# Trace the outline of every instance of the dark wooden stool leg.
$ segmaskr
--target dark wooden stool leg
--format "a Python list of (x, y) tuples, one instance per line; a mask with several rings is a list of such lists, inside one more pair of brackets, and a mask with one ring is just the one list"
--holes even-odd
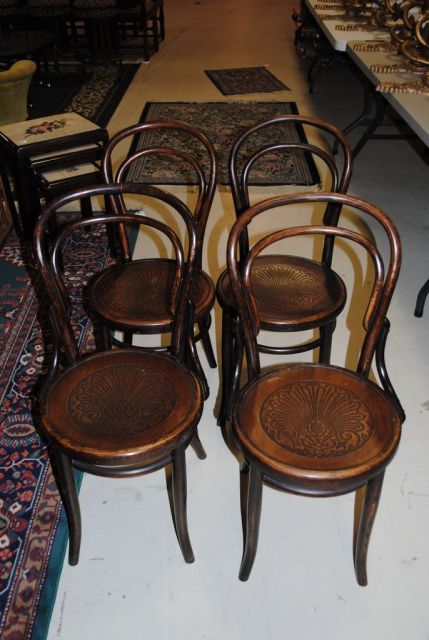
[(172, 488), (174, 511), (174, 523), (178, 541), (186, 563), (190, 563), (194, 562), (194, 556), (189, 536), (187, 521), (187, 486), (186, 469), (185, 446), (181, 445), (172, 453)]
[(241, 483), (241, 502), (244, 507), (243, 538), (243, 554), (239, 574), (239, 579), (246, 582), (249, 577), (255, 559), (257, 548), (262, 501), (262, 475), (260, 470), (254, 465), (250, 465), (248, 472), (246, 462), (246, 466), (242, 465), (240, 475), (244, 474), (249, 475), (248, 480), (245, 477)]
[(68, 523), (70, 540), (69, 545), (69, 564), (74, 565), (78, 564), (81, 540), (81, 516), (77, 490), (74, 475), (73, 467), (69, 458), (58, 450), (53, 448), (53, 452), (55, 464), (56, 478), (58, 486), (65, 509)]
[(362, 586), (367, 586), (367, 570), (366, 565), (368, 548), (370, 537), (376, 514), (381, 493), (384, 476), (384, 471), (368, 481), (361, 510), (354, 552), (354, 559), (355, 571), (358, 584)]

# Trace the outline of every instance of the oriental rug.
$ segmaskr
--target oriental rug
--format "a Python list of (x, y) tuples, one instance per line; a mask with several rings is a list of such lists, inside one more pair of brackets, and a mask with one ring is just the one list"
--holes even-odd
[(237, 95), (255, 93), (268, 93), (286, 90), (290, 89), (265, 67), (248, 67), (246, 68), (218, 69), (219, 70), (204, 70), (207, 75), (223, 95)]
[[(197, 127), (205, 133), (214, 144), (218, 158), (218, 184), (229, 185), (228, 158), (233, 142), (248, 128), (257, 123), (277, 116), (298, 114), (296, 103), (292, 102), (209, 102), (205, 103), (169, 102), (148, 102), (142, 114), (141, 122), (174, 120), (183, 122)], [(291, 150), (266, 154), (253, 165), (248, 184), (261, 186), (280, 185), (309, 186), (319, 184), (320, 178), (312, 157), (302, 151), (303, 150)], [(180, 162), (158, 156), (147, 155), (137, 160), (133, 163), (127, 176), (127, 180), (152, 184), (196, 184), (195, 174)], [(156, 143), (162, 146), (173, 146), (193, 154), (205, 166), (205, 156), (203, 147), (197, 142), (191, 144), (188, 137), (169, 130), (163, 133), (149, 130), (136, 136), (131, 147), (131, 153)], [(277, 125), (266, 128), (256, 136), (251, 136), (245, 147), (245, 153), (270, 145), (291, 141), (307, 141), (302, 127), (292, 124), (287, 126)]]
[[(0, 637), (4, 640), (43, 640), (46, 636), (64, 555), (68, 532), (52, 470), (48, 458), (47, 445), (40, 431), (37, 416), (37, 394), (48, 367), (52, 346), (51, 334), (47, 317), (48, 310), (34, 265), (30, 247), (11, 234), (0, 254)], [(74, 292), (80, 291), (92, 274), (105, 267), (109, 262), (106, 239), (102, 231), (93, 228), (70, 240), (65, 257), (64, 269), (71, 274), (68, 281)], [(93, 348), (92, 328), (83, 310), (81, 298), (76, 292), (72, 319), (83, 350)]]
[(136, 64), (124, 64), (120, 66), (113, 63), (87, 65), (84, 73), (67, 72), (52, 74), (39, 82), (34, 79), (29, 92), (29, 119), (71, 111), (74, 111), (103, 127), (106, 126), (133, 79), (140, 65)]

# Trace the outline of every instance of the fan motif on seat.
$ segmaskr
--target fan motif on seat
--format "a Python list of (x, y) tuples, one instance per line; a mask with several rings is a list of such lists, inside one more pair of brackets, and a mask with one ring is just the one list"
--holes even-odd
[(155, 426), (167, 418), (176, 404), (176, 396), (175, 389), (167, 378), (155, 370), (138, 366), (126, 365), (107, 367), (86, 377), (76, 386), (68, 403), (70, 417), (84, 430), (90, 425), (92, 434), (120, 435), (125, 428), (128, 435), (132, 435)]
[(262, 405), (260, 418), (263, 429), (278, 445), (300, 455), (321, 458), (328, 458), (340, 456), (356, 451), (368, 441), (373, 431), (373, 425), (370, 412), (360, 398), (334, 384), (313, 383), (309, 381), (303, 385), (297, 383), (285, 385), (270, 395)]
[[(137, 315), (151, 313), (159, 313), (161, 299), (159, 294), (164, 294), (165, 300), (165, 310), (168, 310), (171, 287), (167, 287), (168, 280), (172, 286), (175, 269), (174, 263), (167, 263), (158, 264), (153, 261), (153, 268), (142, 270), (138, 262), (128, 264), (126, 270), (121, 266), (108, 272), (105, 277), (109, 282), (109, 287), (101, 291), (105, 298), (104, 303), (108, 303), (112, 309), (121, 312), (125, 309)], [(135, 297), (136, 285), (141, 293), (140, 297)]]
[(267, 265), (255, 263), (252, 273), (252, 288), (257, 299), (260, 288), (265, 294), (264, 306), (269, 306), (272, 311), (283, 311), (285, 306), (285, 300), (289, 310), (296, 308), (300, 310), (306, 307), (311, 306), (322, 297), (323, 291), (317, 287), (319, 280), (315, 275), (302, 269), (288, 263)]

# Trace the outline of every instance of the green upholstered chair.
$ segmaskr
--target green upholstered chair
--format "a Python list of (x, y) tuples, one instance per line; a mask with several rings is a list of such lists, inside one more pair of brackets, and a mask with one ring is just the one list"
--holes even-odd
[(16, 62), (7, 70), (0, 72), (0, 125), (26, 120), (28, 115), (27, 104), (28, 91), (31, 79), (37, 68), (36, 64), (31, 60), (21, 60)]

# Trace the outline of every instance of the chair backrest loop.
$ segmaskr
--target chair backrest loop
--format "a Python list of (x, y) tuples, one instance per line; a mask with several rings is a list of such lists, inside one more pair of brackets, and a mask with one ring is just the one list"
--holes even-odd
[[(365, 333), (356, 370), (367, 377), (381, 336), (391, 298), (398, 278), (401, 260), (401, 246), (398, 232), (395, 226), (385, 213), (376, 207), (358, 198), (332, 193), (316, 193), (275, 197), (251, 207), (237, 219), (230, 233), (227, 249), (227, 261), (231, 284), (243, 329), (244, 340), (250, 379), (260, 373), (260, 365), (257, 338), (260, 327), (256, 302), (252, 290), (251, 272), (254, 262), (261, 252), (277, 242), (298, 236), (322, 236), (334, 238), (340, 237), (362, 246), (370, 257), (374, 267), (374, 277), (372, 289), (363, 319)], [(249, 251), (245, 259), (240, 262), (240, 236), (245, 233), (250, 222), (263, 212), (283, 206), (285, 207), (309, 202), (319, 202), (336, 206), (352, 207), (362, 214), (367, 214), (378, 221), (384, 230), (389, 244), (389, 254), (386, 270), (379, 251), (371, 241), (358, 232), (340, 227), (320, 226), (309, 226), (291, 227), (271, 233), (256, 242)]]
[[(255, 164), (262, 156), (275, 152), (286, 153), (293, 150), (301, 150), (305, 158), (311, 158), (316, 157), (323, 161), (327, 168), (330, 179), (330, 185), (324, 191), (346, 193), (352, 176), (352, 152), (349, 142), (343, 133), (333, 125), (312, 116), (287, 115), (272, 118), (254, 125), (245, 131), (235, 142), (231, 150), (229, 158), (229, 172), (236, 215), (240, 216), (250, 206), (249, 181), (251, 171)], [(328, 134), (341, 147), (343, 160), (340, 171), (332, 158), (324, 149), (306, 141), (293, 139), (258, 148), (258, 134), (263, 135), (268, 128), (277, 128), (280, 135), (282, 130), (293, 127), (302, 127), (303, 124), (319, 132)], [(340, 208), (330, 202), (326, 207), (323, 222), (334, 227), (337, 223), (340, 212)], [(323, 250), (322, 259), (323, 263), (329, 266), (332, 258), (333, 245), (332, 238), (327, 238)], [(240, 243), (240, 250), (242, 259), (247, 253), (249, 244), (248, 234), (243, 232)]]
[[(108, 227), (134, 225), (155, 229), (168, 239), (173, 249), (175, 269), (170, 295), (169, 306), (173, 322), (171, 348), (171, 354), (180, 359), (184, 360), (184, 349), (188, 328), (189, 304), (191, 281), (194, 273), (197, 254), (197, 230), (192, 214), (182, 202), (169, 193), (148, 185), (130, 184), (124, 183), (119, 185), (99, 185), (70, 193), (52, 200), (44, 210), (36, 223), (34, 239), (35, 253), (39, 268), (49, 299), (55, 335), (60, 338), (68, 365), (76, 362), (80, 357), (70, 317), (71, 306), (64, 280), (62, 261), (67, 242), (73, 233), (98, 225)], [(182, 243), (175, 232), (164, 223), (146, 216), (132, 214), (118, 215), (104, 214), (73, 221), (65, 225), (53, 242), (48, 245), (47, 238), (52, 217), (57, 215), (58, 209), (77, 200), (95, 196), (102, 196), (106, 199), (112, 197), (123, 196), (130, 193), (149, 195), (171, 206), (173, 212), (177, 213), (179, 218), (184, 220), (187, 231), (187, 250), (185, 255)]]

